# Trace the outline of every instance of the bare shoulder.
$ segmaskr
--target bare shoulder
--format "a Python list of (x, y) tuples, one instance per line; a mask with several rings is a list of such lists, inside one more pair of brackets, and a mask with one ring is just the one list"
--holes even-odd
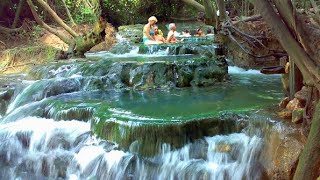
[(145, 24), (143, 29), (146, 30), (150, 29), (150, 28), (147, 23), (146, 26)]

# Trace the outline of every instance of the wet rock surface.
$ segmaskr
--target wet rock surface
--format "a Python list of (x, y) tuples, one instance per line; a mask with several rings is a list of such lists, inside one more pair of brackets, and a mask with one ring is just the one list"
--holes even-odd
[[(32, 70), (29, 75), (29, 79), (48, 79), (58, 77), (70, 78), (71, 77), (76, 77), (80, 84), (80, 87), (75, 86), (73, 80), (61, 80), (61, 86), (68, 82), (71, 86), (64, 90), (58, 88), (53, 84), (46, 88), (53, 90), (44, 93), (48, 95), (58, 93), (58, 91), (77, 91), (77, 89), (83, 89), (85, 83), (91, 85), (91, 88), (115, 89), (129, 88), (145, 90), (145, 89), (180, 87), (199, 86), (209, 86), (228, 80), (227, 67), (227, 62), (223, 56), (219, 57), (214, 54), (215, 45), (204, 45), (194, 46), (190, 45), (158, 46), (154, 46), (150, 47), (140, 46), (138, 50), (142, 53), (149, 51), (159, 52), (162, 49), (169, 49), (169, 56), (156, 55), (147, 57), (142, 55), (135, 57), (125, 57), (121, 58), (98, 56), (99, 60), (85, 62), (80, 60), (76, 60), (71, 64), (54, 64), (47, 66), (37, 67)], [(170, 54), (175, 55), (170, 57)]]
[(263, 149), (261, 154), (262, 160), (261, 160), (263, 165), (267, 171), (268, 177), (271, 179), (293, 179), (293, 174), (297, 165), (300, 153), (302, 152), (304, 145), (306, 141), (306, 137), (301, 134), (298, 130), (291, 129), (287, 128), (290, 130), (282, 130), (280, 131), (273, 129), (266, 138), (266, 143)]
[[(104, 139), (108, 139), (119, 144), (119, 148), (125, 151), (132, 150), (133, 152), (143, 156), (152, 156), (159, 153), (162, 144), (169, 144), (173, 149), (180, 148), (184, 145), (190, 142), (196, 142), (201, 143), (200, 139), (206, 136), (222, 135), (227, 134), (240, 132), (243, 129), (249, 124), (245, 119), (232, 119), (235, 117), (229, 116), (222, 119), (220, 117), (207, 119), (176, 123), (145, 123), (133, 124), (120, 121), (97, 121), (93, 122), (93, 129), (96, 134)], [(231, 151), (231, 146), (227, 145), (221, 143), (221, 147), (217, 147), (216, 151)]]

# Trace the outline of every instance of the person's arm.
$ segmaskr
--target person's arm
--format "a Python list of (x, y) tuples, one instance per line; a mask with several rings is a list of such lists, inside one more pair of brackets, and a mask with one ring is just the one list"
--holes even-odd
[(161, 37), (161, 41), (164, 43), (167, 43), (166, 39), (162, 36), (159, 37)]
[(147, 25), (145, 25), (144, 30), (145, 33), (148, 38), (148, 39), (153, 40), (155, 39), (150, 35), (150, 27)]
[(173, 35), (172, 31), (169, 31), (167, 38), (166, 42), (167, 40), (167, 43), (170, 43), (171, 40)]

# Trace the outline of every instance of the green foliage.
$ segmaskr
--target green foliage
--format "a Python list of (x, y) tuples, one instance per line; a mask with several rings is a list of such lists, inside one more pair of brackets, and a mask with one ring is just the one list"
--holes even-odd
[[(192, 9), (180, 0), (156, 0), (152, 1), (144, 0), (103, 0), (103, 4), (102, 11), (106, 13), (109, 22), (111, 21), (112, 24), (117, 24), (121, 25), (134, 24), (140, 23), (141, 24), (147, 23), (148, 18), (153, 15), (157, 17), (160, 22), (167, 21), (171, 21), (171, 17), (177, 17), (183, 14), (188, 17), (196, 15), (198, 11), (192, 11)], [(186, 10), (188, 8), (189, 13), (183, 13), (182, 11)]]
[(86, 1), (87, 0), (66, 0), (66, 3), (67, 7), (73, 16), (74, 19), (76, 23), (91, 23), (95, 22), (99, 12), (99, 4), (97, 4), (98, 1), (94, 0), (95, 3), (91, 3), (90, 0)]
[(44, 31), (44, 29), (39, 25), (34, 25), (32, 29), (31, 33), (29, 33), (30, 37), (31, 38), (35, 39), (40, 37), (41, 35)]

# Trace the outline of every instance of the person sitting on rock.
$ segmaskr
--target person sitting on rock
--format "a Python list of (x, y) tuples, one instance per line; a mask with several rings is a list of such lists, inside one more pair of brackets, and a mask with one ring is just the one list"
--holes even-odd
[(152, 29), (152, 25), (154, 25), (157, 21), (156, 17), (155, 16), (151, 16), (148, 20), (148, 23), (144, 26), (143, 31), (143, 40), (144, 44), (158, 44), (160, 43), (156, 41), (154, 37), (154, 33)]
[(175, 23), (170, 23), (169, 26), (169, 30), (166, 41), (168, 42), (166, 43), (177, 43), (178, 41), (175, 36), (176, 27)]
[(154, 38), (155, 40), (160, 43), (166, 43), (166, 41), (164, 37), (163, 38), (163, 33), (162, 32), (158, 27), (156, 24), (154, 26), (153, 24)]

